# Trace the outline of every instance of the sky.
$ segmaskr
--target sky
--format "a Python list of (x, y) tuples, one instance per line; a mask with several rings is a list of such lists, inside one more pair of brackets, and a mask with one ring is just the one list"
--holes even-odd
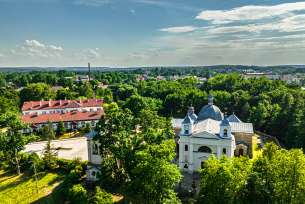
[(89, 61), (92, 67), (133, 67), (156, 66), (199, 66), (224, 64), (253, 65), (305, 65), (305, 2), (299, 1), (275, 0), (170, 0), (163, 1), (159, 0), (0, 0), (0, 67), (86, 67)]

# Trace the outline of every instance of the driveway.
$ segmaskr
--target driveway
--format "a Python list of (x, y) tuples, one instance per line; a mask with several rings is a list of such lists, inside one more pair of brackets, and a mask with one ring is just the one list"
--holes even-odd
[[(53, 140), (51, 141), (51, 145), (54, 145), (54, 148), (60, 147), (65, 148), (69, 148), (69, 150), (62, 150), (62, 149), (58, 151), (58, 158), (71, 159), (75, 158), (76, 157), (81, 157), (83, 161), (88, 160), (87, 139), (84, 137), (80, 137), (76, 138), (71, 138), (67, 139)], [(42, 151), (43, 149), (46, 145), (47, 141), (43, 141), (41, 142), (34, 142), (29, 144), (24, 147), (27, 148), (21, 152), (27, 153), (31, 154), (29, 153), (35, 152), (39, 155), (38, 156), (42, 157)]]

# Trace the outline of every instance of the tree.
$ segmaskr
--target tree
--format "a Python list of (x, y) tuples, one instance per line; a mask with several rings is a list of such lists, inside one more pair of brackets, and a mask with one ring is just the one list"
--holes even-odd
[(40, 131), (41, 133), (43, 138), (46, 140), (52, 140), (56, 138), (55, 135), (52, 121), (51, 121), (49, 117), (46, 124)]
[(46, 84), (42, 83), (38, 83), (36, 84), (27, 84), (27, 86), (20, 91), (20, 98), (22, 103), (26, 101), (40, 101), (41, 99), (48, 100), (52, 98), (53, 98), (53, 96), (50, 90), (50, 86)]
[(7, 113), (0, 115), (0, 118), (1, 128), (8, 127), (7, 132), (3, 133), (1, 130), (0, 137), (0, 151), (3, 151), (11, 155), (14, 159), (13, 163), (15, 163), (18, 176), (20, 173), (19, 162), (19, 158), (18, 156), (20, 152), (21, 151), (25, 149), (25, 145), (29, 143), (30, 142), (30, 138), (25, 137), (21, 132), (23, 129), (27, 128), (27, 123), (22, 122), (22, 120), (20, 119), (18, 114), (16, 113), (7, 112)]
[(272, 181), (271, 185), (274, 187), (273, 194), (273, 203), (305, 203), (305, 194), (303, 193), (305, 190), (305, 158), (302, 149), (297, 149), (287, 150), (283, 149), (276, 152), (273, 159), (271, 160), (270, 165), (271, 172), (270, 175)]
[(83, 86), (79, 87), (79, 93), (80, 95), (85, 97), (88, 98), (93, 98), (93, 96), (94, 92), (93, 92), (91, 84), (86, 82)]
[(108, 113), (102, 115), (95, 129), (98, 132), (102, 132), (103, 135), (98, 134), (94, 136), (94, 140), (96, 140), (101, 144), (99, 148), (99, 153), (103, 159), (101, 166), (101, 173), (99, 177), (98, 176), (98, 181), (104, 186), (106, 190), (115, 192), (116, 190), (121, 191), (123, 184), (127, 181), (129, 176), (127, 172), (128, 166), (131, 166), (134, 160), (132, 152), (138, 149), (141, 144), (141, 139), (137, 140), (137, 136), (131, 138), (132, 132), (132, 126), (133, 122), (132, 119), (133, 117), (128, 109), (123, 110), (119, 109), (111, 109), (106, 112)]
[(265, 188), (265, 185), (259, 173), (257, 172), (253, 172), (255, 173), (250, 173), (246, 175), (245, 182), (244, 186), (242, 186), (240, 192), (241, 196), (240, 203), (242, 203), (246, 202), (251, 204), (270, 203), (271, 203), (271, 194), (269, 190)]
[(92, 130), (92, 128), (91, 123), (87, 122), (86, 124), (85, 131), (86, 133), (90, 133)]
[(158, 145), (150, 145), (146, 146), (144, 150), (136, 152), (135, 159), (135, 163), (130, 176), (130, 182), (127, 183), (126, 193), (131, 197), (136, 197), (146, 201), (148, 203), (153, 203), (157, 204), (166, 203), (182, 203), (176, 196), (176, 194), (172, 188), (175, 186), (175, 183), (179, 183), (182, 177), (180, 173), (180, 168), (173, 164), (169, 164), (175, 155), (174, 151), (175, 147), (175, 143), (174, 140), (164, 140)]
[(54, 169), (57, 165), (56, 159), (58, 154), (58, 150), (54, 150), (54, 145), (51, 145), (51, 140), (54, 139), (55, 139), (55, 134), (53, 129), (53, 125), (49, 117), (46, 125), (43, 129), (42, 133), (44, 138), (47, 139), (47, 143), (43, 150), (43, 153), (42, 153), (44, 156), (43, 160), (45, 165), (45, 167), (47, 167), (50, 169)]
[(90, 198), (90, 203), (95, 204), (110, 204), (114, 203), (113, 198), (114, 197), (110, 194), (102, 190), (101, 190), (99, 186), (97, 186), (95, 190), (95, 191), (94, 195)]
[(56, 135), (58, 136), (62, 135), (66, 133), (66, 129), (63, 122), (61, 118), (60, 118), (59, 122), (57, 126)]
[(7, 112), (16, 112), (14, 113), (18, 112), (18, 107), (16, 107), (15, 102), (11, 99), (10, 99), (0, 96), (0, 102), (1, 100), (0, 107), (0, 114), (3, 114)]
[(200, 181), (200, 185), (199, 194), (197, 195), (195, 203), (231, 203), (233, 198), (233, 191), (232, 186), (233, 188), (234, 177), (230, 169), (230, 165), (227, 160), (226, 156), (222, 156), (218, 161), (212, 153), (212, 157), (204, 164), (206, 167), (200, 170), (200, 175), (205, 178)]
[(73, 185), (73, 186), (70, 190), (69, 188), (68, 197), (68, 201), (69, 201), (73, 204), (88, 204), (88, 198), (86, 194), (87, 194), (87, 191), (83, 188), (81, 184), (77, 184), (79, 185)]

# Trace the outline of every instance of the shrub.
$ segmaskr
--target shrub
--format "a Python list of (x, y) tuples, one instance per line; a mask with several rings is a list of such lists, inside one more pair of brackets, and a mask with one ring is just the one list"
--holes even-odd
[(61, 191), (65, 194), (67, 194), (70, 188), (72, 188), (72, 186), (79, 182), (80, 176), (77, 174), (79, 173), (71, 172), (65, 177)]
[(86, 131), (86, 133), (90, 133), (92, 130), (92, 128), (91, 123), (87, 122), (89, 123), (86, 123), (85, 133)]
[(73, 185), (71, 189), (69, 189), (68, 196), (68, 200), (73, 204), (87, 204), (88, 202), (87, 191), (83, 188), (81, 184), (77, 184), (79, 185)]
[(38, 154), (34, 152), (30, 154), (28, 161), (33, 161), (35, 164), (37, 170), (44, 170), (44, 163), (42, 159), (39, 159), (41, 158), (37, 155)]
[(101, 190), (99, 186), (97, 186), (95, 192), (95, 194), (91, 197), (90, 202), (92, 204), (110, 204), (114, 203), (113, 198), (114, 197), (110, 194), (102, 190)]
[(85, 132), (85, 128), (84, 127), (80, 127), (79, 130), (81, 132)]
[(30, 167), (31, 165), (29, 162), (28, 164), (29, 160), (29, 154), (25, 153), (20, 153), (19, 156), (19, 160), (20, 158), (19, 162), (20, 170), (23, 171)]

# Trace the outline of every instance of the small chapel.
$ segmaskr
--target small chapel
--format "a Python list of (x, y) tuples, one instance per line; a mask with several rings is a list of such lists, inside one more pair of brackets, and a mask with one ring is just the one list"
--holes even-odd
[(172, 119), (173, 129), (176, 133), (175, 137), (176, 145), (176, 152), (179, 157), (179, 166), (182, 172), (186, 172), (190, 174), (197, 172), (203, 167), (204, 163), (213, 153), (217, 159), (224, 154), (229, 158), (233, 156), (249, 156), (251, 159), (253, 155), (252, 150), (252, 145), (253, 127), (252, 123), (243, 123), (234, 113), (228, 117), (225, 113), (224, 115), (217, 106), (213, 105), (213, 96), (211, 93), (208, 99), (208, 104), (201, 109), (198, 116), (194, 112), (194, 108), (190, 107), (188, 112), (184, 119), (174, 118)]

